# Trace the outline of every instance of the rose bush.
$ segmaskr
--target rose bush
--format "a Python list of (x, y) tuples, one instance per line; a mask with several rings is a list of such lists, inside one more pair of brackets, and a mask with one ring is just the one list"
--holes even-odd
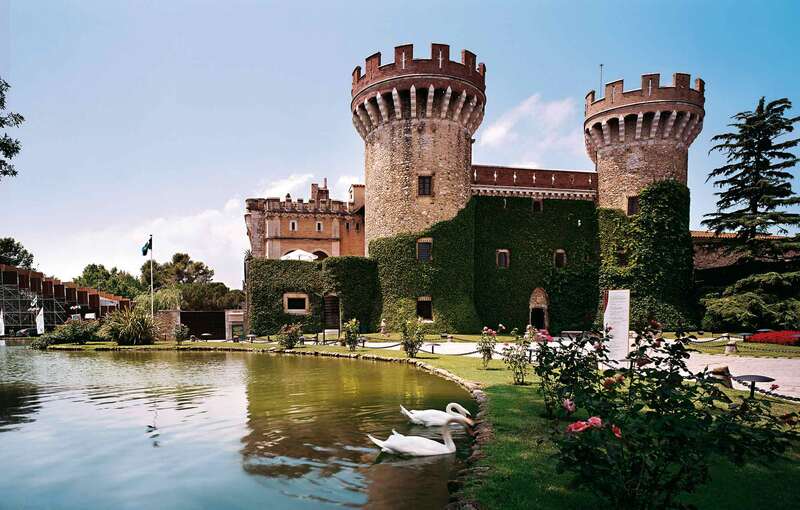
[(481, 335), (476, 345), (476, 349), (481, 355), (483, 368), (487, 369), (490, 362), (493, 356), (496, 344), (496, 338), (497, 332), (485, 326), (481, 331)]

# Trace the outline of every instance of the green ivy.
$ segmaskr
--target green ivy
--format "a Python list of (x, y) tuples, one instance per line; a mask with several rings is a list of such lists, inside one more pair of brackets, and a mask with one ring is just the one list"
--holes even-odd
[(381, 298), (380, 300), (377, 272), (377, 265), (374, 260), (362, 257), (350, 256), (330, 257), (321, 261), (322, 269), (330, 286), (327, 290), (338, 295), (340, 303), (340, 316), (343, 323), (353, 318), (357, 319), (363, 333), (378, 330)]
[(631, 290), (631, 329), (642, 329), (650, 319), (658, 320), (668, 329), (695, 327), (697, 320), (693, 297), (693, 258), (692, 244), (689, 228), (689, 190), (685, 185), (673, 180), (656, 182), (645, 188), (639, 195), (640, 212), (629, 217), (617, 209), (599, 209), (600, 273), (600, 289), (626, 288)]

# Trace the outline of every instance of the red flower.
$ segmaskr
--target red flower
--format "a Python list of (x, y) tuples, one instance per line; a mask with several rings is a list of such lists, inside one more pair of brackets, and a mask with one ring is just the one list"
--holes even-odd
[(614, 435), (619, 439), (623, 438), (622, 437), (621, 433), (621, 429), (616, 425), (612, 425), (611, 429)]
[(599, 351), (602, 350), (603, 346), (602, 342), (596, 342), (594, 345), (595, 350)]
[(611, 389), (616, 383), (616, 382), (613, 378), (609, 377), (603, 380), (603, 386), (607, 389)]
[(567, 413), (571, 414), (576, 411), (576, 406), (574, 402), (573, 401), (569, 399), (565, 399), (562, 404)]
[(584, 421), (576, 421), (568, 426), (566, 430), (567, 433), (580, 433), (592, 427), (588, 422)]
[(770, 390), (773, 391), (777, 390), (780, 386), (777, 384), (773, 384), (770, 386)]
[(591, 427), (600, 428), (602, 427), (602, 421), (600, 417), (594, 416), (589, 418), (587, 422)]

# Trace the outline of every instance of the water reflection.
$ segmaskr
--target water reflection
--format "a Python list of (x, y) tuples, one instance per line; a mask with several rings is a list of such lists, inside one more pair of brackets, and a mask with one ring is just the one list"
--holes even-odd
[(3, 432), (15, 429), (17, 425), (34, 421), (34, 415), (41, 407), (39, 401), (38, 388), (32, 384), (18, 383), (14, 383), (4, 384), (0, 383), (0, 432)]

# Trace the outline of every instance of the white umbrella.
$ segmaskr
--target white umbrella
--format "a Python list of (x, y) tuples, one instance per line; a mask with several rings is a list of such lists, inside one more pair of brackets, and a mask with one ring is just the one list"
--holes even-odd
[(282, 256), (279, 260), (293, 260), (312, 261), (317, 259), (317, 256), (301, 249), (296, 249)]

